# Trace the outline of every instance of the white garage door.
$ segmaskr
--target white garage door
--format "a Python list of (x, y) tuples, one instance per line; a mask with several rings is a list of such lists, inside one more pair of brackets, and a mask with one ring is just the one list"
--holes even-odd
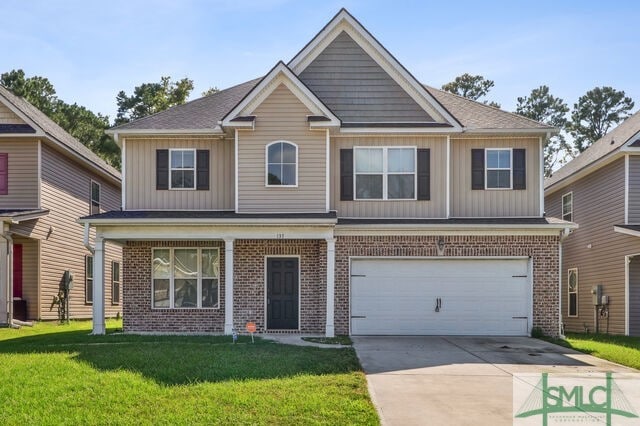
[(351, 265), (351, 333), (355, 335), (527, 335), (530, 322), (531, 293), (527, 259), (370, 259), (353, 259)]

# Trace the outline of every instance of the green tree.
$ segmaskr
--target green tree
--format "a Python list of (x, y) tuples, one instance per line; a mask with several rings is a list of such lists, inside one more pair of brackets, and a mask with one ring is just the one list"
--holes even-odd
[(570, 132), (574, 140), (574, 148), (581, 153), (593, 143), (608, 133), (610, 129), (631, 115), (630, 112), (634, 106), (633, 100), (625, 95), (625, 91), (619, 91), (611, 87), (604, 86), (592, 89), (578, 99), (574, 105), (569, 126)]
[(161, 77), (160, 82), (154, 83), (144, 83), (134, 88), (133, 94), (129, 96), (123, 91), (119, 92), (116, 97), (118, 108), (115, 124), (121, 124), (141, 118), (167, 109), (171, 107), (185, 103), (193, 88), (193, 81), (187, 78), (172, 82), (170, 77)]
[(201, 93), (201, 96), (208, 96), (219, 92), (221, 90), (215, 86), (214, 86), (212, 87), (211, 87), (207, 90)]
[(571, 154), (571, 148), (566, 140), (565, 132), (568, 121), (567, 116), (569, 109), (568, 105), (561, 99), (550, 94), (549, 87), (545, 85), (532, 90), (530, 96), (518, 97), (517, 100), (516, 113), (523, 116), (542, 123), (555, 127), (561, 132), (549, 138), (546, 142), (544, 149), (544, 166), (545, 176), (550, 177), (556, 164), (561, 163), (567, 156)]
[(43, 77), (37, 76), (26, 78), (24, 71), (21, 69), (7, 72), (0, 75), (0, 84), (9, 89), (16, 95), (24, 98), (30, 103), (50, 117), (53, 112), (55, 104), (58, 101), (54, 87), (48, 79)]
[[(487, 79), (480, 75), (472, 75), (468, 73), (465, 73), (453, 79), (455, 80), (442, 86), (442, 89), (448, 92), (476, 101), (485, 96), (486, 96), (494, 85), (494, 81)], [(493, 101), (490, 102), (485, 100), (484, 103), (488, 105), (500, 108), (500, 104)]]
[(100, 114), (96, 114), (84, 107), (74, 104), (68, 104), (58, 98), (53, 84), (46, 78), (38, 76), (27, 77), (22, 69), (4, 73), (0, 75), (0, 83), (15, 94), (24, 98), (55, 122), (66, 131), (114, 167), (120, 168), (120, 150), (112, 138), (103, 132), (110, 127), (109, 118)]

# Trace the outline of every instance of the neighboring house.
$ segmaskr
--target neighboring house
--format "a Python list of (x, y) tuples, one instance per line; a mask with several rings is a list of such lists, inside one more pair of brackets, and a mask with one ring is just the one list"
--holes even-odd
[[(123, 151), (123, 209), (83, 218), (80, 222), (96, 228), (95, 294), (102, 288), (102, 245), (108, 240), (124, 244), (124, 329), (133, 332), (243, 332), (248, 321), (255, 322), (259, 331), (340, 334), (437, 334), (528, 335), (534, 326), (553, 336), (559, 333), (559, 236), (574, 224), (543, 217), (542, 143), (554, 128), (420, 84), (380, 43), (343, 9), (287, 64), (280, 62), (263, 77), (110, 130)], [(94, 333), (104, 332), (103, 310), (95, 303)]]
[[(7, 325), (13, 319), (53, 320), (58, 318), (58, 309), (52, 303), (59, 293), (65, 271), (69, 270), (73, 275), (73, 285), (69, 299), (69, 311), (71, 318), (90, 318), (92, 313), (92, 256), (83, 244), (84, 228), (76, 222), (79, 217), (120, 208), (120, 173), (110, 166), (58, 126), (44, 114), (26, 101), (0, 85), (0, 324)], [(109, 243), (106, 259), (108, 289), (106, 314), (115, 316), (120, 310), (121, 293), (119, 286), (122, 248)]]
[[(591, 146), (576, 158), (554, 173), (545, 183), (545, 202), (547, 214), (578, 223), (579, 228), (562, 243), (562, 299), (561, 308), (565, 330), (572, 331), (608, 332), (617, 334), (640, 335), (640, 234), (640, 113), (639, 111)], [(592, 289), (601, 284), (601, 295), (605, 297), (604, 304), (602, 297), (595, 304)]]

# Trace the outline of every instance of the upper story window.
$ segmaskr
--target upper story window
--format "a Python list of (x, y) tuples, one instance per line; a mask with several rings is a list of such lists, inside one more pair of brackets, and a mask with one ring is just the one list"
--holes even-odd
[(210, 150), (190, 149), (156, 149), (156, 190), (210, 190)]
[(573, 221), (573, 192), (566, 193), (562, 197), (562, 219), (566, 221)]
[(527, 160), (525, 148), (477, 148), (471, 149), (471, 190), (525, 190), (527, 186)]
[(512, 153), (511, 149), (486, 149), (486, 189), (511, 189), (512, 164)]
[(0, 153), (0, 195), (8, 195), (8, 153)]
[(101, 185), (95, 181), (91, 181), (91, 191), (90, 210), (90, 214), (100, 214)]
[(170, 152), (170, 189), (195, 189), (196, 160), (195, 149), (172, 149)]
[(298, 149), (296, 145), (290, 142), (281, 141), (277, 141), (270, 144), (266, 147), (267, 152), (266, 157), (267, 166), (266, 168), (267, 172), (266, 183), (267, 186), (288, 186), (293, 187), (297, 186), (298, 162)]
[(416, 147), (368, 147), (366, 148), (354, 148), (355, 190), (355, 200), (367, 199), (378, 200), (394, 200), (407, 199), (412, 200), (416, 199)]

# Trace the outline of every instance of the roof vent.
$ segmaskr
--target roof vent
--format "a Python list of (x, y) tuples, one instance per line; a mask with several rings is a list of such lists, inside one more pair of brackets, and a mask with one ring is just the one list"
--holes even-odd
[(613, 138), (610, 143), (612, 146), (615, 142), (615, 141)]

